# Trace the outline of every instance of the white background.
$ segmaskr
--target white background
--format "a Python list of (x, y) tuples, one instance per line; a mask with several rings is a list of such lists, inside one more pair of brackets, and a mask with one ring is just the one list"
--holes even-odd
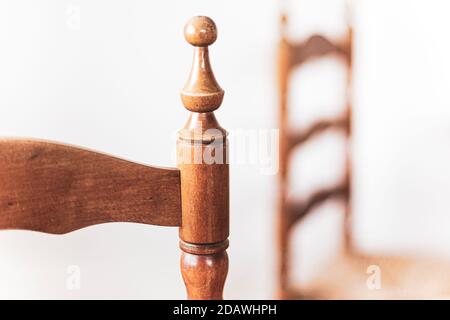
[[(224, 103), (217, 116), (222, 126), (232, 131), (276, 129), (275, 51), (278, 32), (278, 14), (283, 0), (211, 1), (28, 0), (0, 2), (0, 136), (29, 136), (60, 141), (95, 149), (136, 161), (157, 165), (174, 165), (175, 134), (189, 116), (181, 104), (178, 93), (188, 75), (193, 51), (182, 36), (183, 24), (193, 15), (208, 15), (217, 22), (220, 37), (211, 49), (211, 58), (217, 79), (226, 92)], [(435, 0), (354, 1), (355, 35), (355, 202), (355, 235), (361, 250), (399, 252), (450, 256), (450, 142), (450, 58), (448, 2)], [(110, 224), (88, 228), (61, 237), (22, 231), (0, 232), (0, 298), (185, 298), (179, 267), (178, 230), (130, 224)], [(261, 165), (233, 165), (231, 169), (231, 227), (230, 270), (225, 298), (272, 298), (274, 293), (274, 228), (276, 177), (261, 174)], [(342, 68), (331, 59), (305, 67), (294, 75), (298, 87), (292, 95), (293, 104), (298, 107), (291, 117), (302, 124), (321, 114), (331, 113), (342, 95)], [(340, 216), (334, 205), (328, 205), (297, 228), (295, 270), (298, 277), (305, 277), (336, 250), (339, 244)], [(345, 31), (345, 7), (343, 2), (332, 0), (284, 0), (289, 6), (290, 36), (301, 39), (314, 30), (338, 37)], [(326, 136), (294, 157), (302, 159), (292, 190), (300, 193), (339, 175), (339, 139)], [(81, 289), (66, 289), (67, 267), (75, 264), (81, 269)]]

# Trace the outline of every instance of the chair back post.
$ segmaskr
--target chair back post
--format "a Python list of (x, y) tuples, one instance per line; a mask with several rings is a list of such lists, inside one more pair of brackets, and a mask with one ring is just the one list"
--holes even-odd
[(288, 170), (288, 134), (287, 130), (288, 108), (288, 82), (291, 64), (291, 45), (286, 36), (287, 22), (287, 17), (284, 13), (280, 18), (280, 38), (278, 43), (277, 58), (278, 106), (279, 142), (280, 140), (279, 153), (278, 198), (277, 209), (277, 228), (276, 237), (278, 250), (277, 251), (278, 256), (277, 275), (278, 279), (277, 284), (277, 298), (284, 299), (287, 288), (289, 257), (288, 237), (289, 223), (285, 216), (286, 208), (286, 196), (287, 192), (288, 178), (287, 174)]
[(347, 188), (347, 194), (345, 206), (344, 226), (343, 230), (344, 246), (344, 250), (350, 254), (354, 249), (352, 234), (352, 190), (352, 143), (353, 139), (352, 134), (353, 112), (353, 28), (350, 9), (349, 7), (348, 18), (347, 32), (344, 47), (347, 77), (346, 82), (346, 101), (345, 110), (347, 119), (346, 136), (345, 175), (345, 184)]
[(186, 24), (184, 32), (185, 38), (194, 48), (194, 56), (191, 72), (187, 82), (181, 93), (181, 97), (185, 108), (191, 112), (189, 119), (183, 129), (179, 132), (177, 144), (177, 163), (180, 170), (182, 209), (182, 224), (180, 228), (181, 268), (189, 299), (222, 299), (225, 280), (228, 272), (228, 257), (226, 251), (228, 246), (229, 226), (229, 171), (227, 157), (227, 132), (218, 124), (213, 111), (219, 108), (223, 100), (224, 92), (220, 87), (215, 79), (209, 60), (208, 46), (212, 44), (217, 38), (217, 30), (214, 22), (208, 17), (199, 16), (193, 18)]

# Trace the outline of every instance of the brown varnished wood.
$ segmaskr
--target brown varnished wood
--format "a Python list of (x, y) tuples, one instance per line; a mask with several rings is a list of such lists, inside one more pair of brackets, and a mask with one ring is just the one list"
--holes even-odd
[[(182, 190), (182, 199), (190, 199), (182, 203), (183, 221), (180, 231), (180, 236), (184, 241), (192, 243), (214, 243), (225, 241), (229, 236), (228, 215), (223, 213), (229, 211), (228, 205), (229, 201), (228, 182), (229, 172), (228, 165), (225, 161), (227, 156), (226, 133), (218, 124), (213, 113), (193, 113), (190, 117), (185, 128), (180, 131), (177, 147), (178, 153), (178, 166), (181, 172)], [(215, 153), (215, 158), (223, 161), (223, 163), (208, 163), (204, 156)], [(208, 129), (211, 125), (216, 128)]]
[(291, 48), (292, 52), (291, 54), (292, 58), (291, 62), (292, 66), (300, 65), (309, 60), (323, 56), (333, 54), (344, 57), (344, 58), (349, 54), (348, 49), (345, 41), (341, 42), (333, 42), (323, 36), (319, 35), (311, 35), (307, 40), (303, 42), (295, 43), (291, 44)]
[(130, 222), (166, 226), (179, 226), (181, 221), (180, 173), (178, 169), (158, 168), (135, 163), (99, 153), (66, 145), (34, 140), (2, 139), (0, 143), (0, 214), (0, 229), (24, 229), (56, 234), (62, 234), (93, 225), (110, 222)]
[(182, 252), (181, 263), (182, 275), (186, 286), (189, 299), (194, 300), (223, 300), (223, 291), (226, 278), (228, 271), (228, 256), (225, 250), (215, 254), (199, 255)]
[(215, 42), (217, 38), (217, 29), (214, 22), (210, 19), (205, 23), (207, 18), (203, 17), (196, 17), (186, 24), (184, 34), (187, 41), (195, 47), (193, 61), (191, 71), (187, 81), (181, 93), (182, 100), (185, 108), (193, 112), (211, 112), (220, 107), (224, 96), (224, 92), (217, 82), (213, 73), (210, 63), (208, 46)]
[(179, 133), (177, 145), (177, 161), (181, 174), (182, 224), (180, 231), (180, 247), (183, 252), (181, 258), (181, 269), (189, 299), (223, 299), (223, 290), (228, 268), (228, 258), (225, 250), (228, 246), (229, 226), (229, 169), (227, 161), (227, 133), (218, 123), (213, 111), (217, 109), (222, 102), (224, 93), (215, 79), (209, 60), (208, 46), (212, 44), (217, 38), (217, 30), (213, 21), (207, 17), (200, 16), (190, 19), (185, 28), (185, 38), (194, 47), (194, 58), (190, 75), (186, 84), (180, 94), (184, 105), (191, 113), (185, 126)]
[[(447, 261), (417, 256), (371, 255), (363, 254), (354, 248), (351, 229), (353, 211), (351, 206), (352, 172), (351, 141), (352, 133), (352, 44), (353, 32), (349, 24), (346, 36), (341, 40), (333, 41), (320, 36), (312, 36), (305, 42), (295, 43), (286, 39), (282, 32), (279, 47), (280, 55), (278, 61), (280, 101), (279, 110), (280, 118), (281, 143), (288, 147), (280, 148), (282, 163), (285, 169), (280, 172), (279, 201), (278, 215), (281, 226), (278, 231), (279, 245), (279, 268), (278, 297), (286, 299), (448, 299), (450, 295), (450, 275), (448, 271), (450, 267)], [(340, 184), (329, 189), (318, 190), (305, 199), (293, 201), (286, 199), (289, 171), (289, 158), (295, 146), (300, 146), (325, 130), (336, 128), (336, 119), (321, 119), (307, 128), (296, 133), (287, 127), (287, 99), (290, 82), (289, 76), (294, 67), (298, 67), (311, 60), (329, 54), (339, 55), (345, 64), (347, 76), (344, 118), (340, 117), (346, 138), (345, 163), (343, 178)], [(294, 284), (290, 276), (289, 260), (290, 236), (293, 226), (327, 200), (339, 197), (344, 200), (344, 220), (343, 231), (344, 245), (340, 253), (333, 257), (324, 265), (318, 266), (316, 275), (298, 285)], [(374, 272), (371, 267), (379, 268), (380, 287), (375, 289), (367, 286)], [(286, 17), (281, 20), (286, 23)]]
[(289, 149), (291, 149), (306, 142), (310, 140), (315, 136), (318, 135), (327, 130), (334, 129), (343, 129), (347, 132), (349, 124), (347, 115), (343, 117), (338, 117), (330, 119), (326, 119), (318, 121), (314, 123), (305, 129), (295, 132), (291, 130), (290, 134), (286, 137)]
[(217, 30), (214, 22), (208, 17), (194, 17), (186, 24), (185, 39), (195, 47), (192, 69), (181, 96), (185, 108), (191, 112), (185, 127), (179, 133), (177, 144), (177, 168), (157, 168), (131, 162), (103, 154), (71, 146), (44, 141), (12, 139), (0, 139), (0, 229), (22, 229), (61, 234), (96, 224), (111, 222), (131, 222), (164, 226), (180, 226), (181, 270), (189, 299), (222, 299), (224, 286), (228, 270), (228, 258), (227, 254), (229, 229), (229, 173), (226, 131), (220, 126), (213, 113), (222, 103), (224, 92), (217, 83), (210, 65), (208, 47), (217, 39)]
[(278, 186), (277, 221), (276, 227), (278, 264), (277, 267), (277, 296), (282, 299), (285, 297), (286, 288), (288, 284), (289, 248), (288, 241), (289, 239), (288, 234), (289, 224), (285, 214), (287, 203), (286, 197), (287, 193), (288, 178), (287, 174), (288, 164), (288, 151), (289, 147), (288, 132), (287, 128), (288, 114), (287, 106), (288, 102), (289, 77), (291, 61), (291, 54), (290, 45), (285, 35), (286, 31), (287, 17), (283, 15), (280, 21), (281, 38), (278, 44), (277, 61), (277, 70), (279, 109), (278, 115), (279, 135), (279, 163)]
[[(278, 62), (280, 103), (279, 101), (281, 144), (287, 146), (279, 149), (283, 170), (280, 171), (279, 200), (278, 216), (280, 221), (278, 230), (279, 266), (278, 297), (288, 299), (411, 299), (450, 298), (449, 273), (449, 265), (444, 261), (418, 257), (362, 255), (353, 247), (351, 232), (352, 209), (351, 204), (352, 159), (351, 154), (352, 119), (352, 29), (349, 25), (345, 38), (339, 41), (332, 41), (322, 37), (312, 36), (307, 42), (295, 43), (290, 41), (281, 33)], [(348, 124), (340, 127), (346, 136), (346, 159), (342, 183), (335, 188), (321, 190), (314, 192), (307, 198), (300, 201), (286, 200), (289, 171), (289, 157), (293, 151), (293, 146), (300, 146), (325, 130), (335, 128), (336, 119), (322, 119), (300, 132), (294, 132), (287, 125), (288, 104), (287, 99), (290, 82), (290, 74), (295, 67), (299, 67), (310, 60), (329, 54), (339, 55), (346, 65), (347, 73), (345, 108), (344, 117), (338, 118)], [(338, 197), (343, 198), (345, 206), (344, 224), (343, 228), (344, 244), (342, 252), (333, 259), (323, 268), (319, 268), (316, 278), (311, 281), (303, 282), (298, 286), (294, 286), (290, 276), (289, 259), (290, 235), (288, 231), (305, 216), (328, 199)], [(367, 271), (368, 266), (379, 266), (383, 285), (378, 290), (368, 290), (367, 281), (370, 276)], [(286, 16), (281, 20), (286, 23)]]
[[(280, 168), (278, 178), (277, 239), (278, 247), (278, 275), (277, 298), (289, 298), (290, 274), (290, 232), (295, 224), (305, 216), (330, 198), (342, 198), (345, 204), (344, 227), (344, 247), (349, 251), (351, 247), (351, 143), (351, 113), (352, 103), (351, 99), (352, 47), (352, 30), (349, 25), (347, 35), (340, 39), (330, 39), (318, 34), (312, 35), (303, 41), (293, 41), (286, 36), (287, 18), (285, 14), (281, 17), (280, 40), (278, 44), (277, 71), (279, 98), (279, 114), (280, 146), (279, 150)], [(294, 124), (289, 124), (289, 92), (291, 84), (291, 75), (294, 70), (311, 61), (326, 56), (336, 56), (337, 60), (344, 63), (347, 69), (347, 81), (345, 111), (342, 115), (327, 119), (320, 119), (308, 127), (298, 129)], [(315, 191), (307, 198), (300, 201), (294, 201), (287, 199), (289, 180), (289, 163), (292, 155), (297, 148), (310, 141), (316, 136), (330, 130), (344, 132), (346, 139), (346, 158), (344, 172), (344, 179), (338, 183), (337, 187)]]
[(326, 188), (316, 191), (305, 200), (301, 201), (290, 201), (287, 203), (286, 214), (288, 222), (288, 228), (292, 228), (295, 224), (314, 210), (318, 206), (330, 199), (343, 198), (347, 197), (348, 189), (346, 184), (342, 184), (334, 187)]
[[(343, 45), (347, 53), (346, 58), (346, 75), (347, 77), (346, 82), (345, 105), (345, 113), (347, 118), (346, 135), (347, 135), (345, 153), (345, 169), (344, 182), (347, 186), (348, 190), (347, 198), (345, 204), (345, 213), (343, 223), (343, 228), (344, 248), (349, 253), (355, 250), (354, 249), (352, 235), (352, 217), (353, 215), (352, 204), (352, 140), (353, 106), (353, 97), (352, 93), (353, 89), (353, 74), (352, 70), (353, 66), (353, 52), (352, 48), (353, 42), (353, 30), (349, 22), (347, 29), (346, 39), (343, 41)], [(350, 9), (348, 19), (350, 20)]]

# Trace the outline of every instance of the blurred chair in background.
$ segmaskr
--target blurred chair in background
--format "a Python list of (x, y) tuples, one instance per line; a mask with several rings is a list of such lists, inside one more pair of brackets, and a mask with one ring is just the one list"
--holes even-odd
[[(357, 252), (352, 241), (351, 226), (352, 209), (351, 204), (351, 175), (352, 99), (351, 95), (352, 83), (352, 64), (353, 28), (349, 20), (346, 34), (340, 39), (329, 39), (321, 35), (312, 35), (304, 41), (295, 41), (286, 37), (287, 16), (282, 14), (277, 65), (278, 77), (280, 148), (280, 171), (278, 179), (278, 228), (277, 232), (278, 248), (278, 297), (282, 299), (384, 299), (407, 298), (432, 298), (450, 296), (450, 266), (445, 263), (428, 259), (388, 256), (370, 256)], [(327, 119), (320, 119), (306, 128), (300, 130), (288, 122), (290, 105), (288, 99), (292, 72), (313, 60), (330, 55), (336, 57), (337, 62), (344, 64), (347, 72), (345, 109), (343, 113)], [(343, 245), (340, 253), (326, 265), (322, 267), (314, 280), (299, 285), (293, 284), (290, 263), (291, 234), (294, 227), (321, 205), (330, 199), (341, 199), (344, 203)], [(346, 137), (346, 158), (343, 179), (337, 184), (314, 192), (305, 199), (291, 198), (287, 196), (290, 176), (290, 158), (296, 150), (325, 131), (333, 131)]]

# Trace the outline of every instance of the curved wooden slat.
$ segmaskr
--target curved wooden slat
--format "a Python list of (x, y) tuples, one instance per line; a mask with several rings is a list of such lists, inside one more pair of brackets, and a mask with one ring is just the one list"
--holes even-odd
[(181, 222), (180, 170), (151, 167), (127, 161), (103, 154), (65, 145), (48, 142), (32, 140), (0, 139), (0, 229), (24, 229), (56, 234), (62, 234), (92, 225), (110, 222), (130, 222), (166, 226), (179, 226)]
[(287, 204), (287, 210), (289, 222), (289, 228), (296, 224), (295, 223), (303, 218), (315, 208), (329, 199), (333, 198), (346, 197), (348, 194), (348, 186), (345, 184), (340, 185), (318, 191), (313, 194), (307, 199), (303, 201), (291, 202)]
[(296, 146), (304, 143), (313, 137), (329, 129), (343, 129), (347, 130), (349, 124), (348, 117), (346, 116), (332, 119), (328, 119), (319, 121), (313, 124), (309, 127), (302, 131), (290, 134), (287, 139), (288, 139), (288, 145), (289, 151)]
[(346, 43), (333, 42), (323, 36), (319, 35), (313, 35), (306, 40), (306, 41), (292, 45), (292, 66), (301, 64), (310, 59), (322, 56), (333, 53), (346, 57), (349, 53)]

